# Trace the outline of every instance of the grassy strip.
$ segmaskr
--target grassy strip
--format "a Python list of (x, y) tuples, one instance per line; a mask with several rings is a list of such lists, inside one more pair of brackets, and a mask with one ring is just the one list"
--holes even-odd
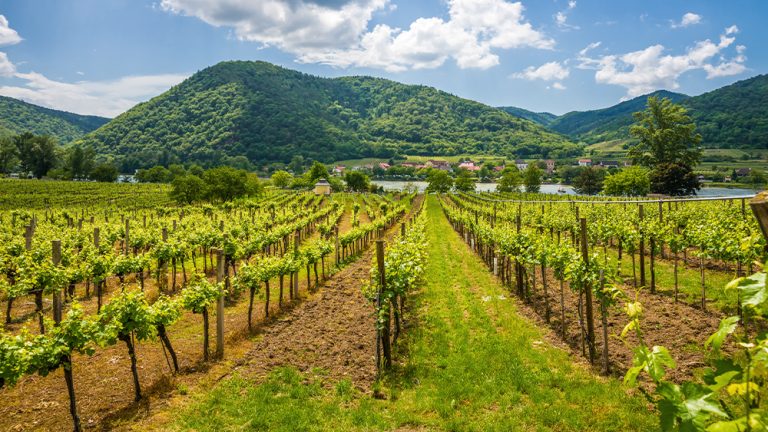
[(430, 197), (427, 204), (428, 219), (429, 261), (424, 289), (415, 297), (413, 321), (401, 348), (408, 352), (399, 354), (404, 359), (379, 386), (388, 399), (382, 400), (357, 393), (348, 381), (328, 382), (319, 370), (304, 375), (288, 368), (274, 371), (264, 383), (256, 386), (240, 378), (227, 379), (209, 393), (200, 395), (174, 419), (176, 430), (387, 430), (401, 427), (446, 430), (546, 430), (569, 431), (654, 430), (656, 422), (641, 398), (628, 395), (618, 382), (593, 376), (586, 368), (573, 364), (567, 352), (551, 347), (542, 340), (542, 332), (517, 314), (515, 303), (452, 231), (434, 198)]

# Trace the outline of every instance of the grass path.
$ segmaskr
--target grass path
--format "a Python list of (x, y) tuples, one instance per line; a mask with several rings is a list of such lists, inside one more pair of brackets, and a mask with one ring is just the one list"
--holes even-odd
[(424, 288), (414, 296), (408, 330), (399, 354), (400, 362), (376, 390), (387, 397), (383, 400), (356, 392), (349, 381), (330, 381), (321, 369), (302, 374), (292, 369), (277, 369), (264, 382), (257, 385), (243, 378), (226, 379), (209, 393), (198, 396), (172, 420), (175, 430), (426, 430), (508, 431), (512, 430), (563, 431), (645, 431), (657, 429), (654, 416), (639, 397), (629, 395), (619, 382), (594, 376), (585, 366), (573, 362), (567, 352), (549, 345), (544, 339), (544, 332), (528, 322), (517, 313), (517, 304), (453, 232), (434, 198), (427, 200), (429, 259)]

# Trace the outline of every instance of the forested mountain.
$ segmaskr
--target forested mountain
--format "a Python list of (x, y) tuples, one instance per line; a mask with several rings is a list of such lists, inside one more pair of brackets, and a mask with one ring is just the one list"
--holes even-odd
[(553, 157), (579, 154), (581, 148), (560, 135), (546, 130), (533, 122), (510, 115), (492, 107), (457, 97), (430, 87), (409, 85), (371, 77), (320, 78), (261, 62), (236, 61), (221, 63), (201, 71), (158, 97), (136, 106), (96, 131), (82, 138), (83, 143), (94, 146), (98, 152), (116, 155), (124, 170), (172, 161), (192, 161), (207, 165), (218, 163), (229, 157), (244, 156), (254, 163), (287, 162), (296, 155), (327, 162), (342, 159), (370, 156), (387, 157), (396, 154), (449, 155), (464, 153), (482, 153), (506, 155), (510, 157)]
[(527, 119), (544, 126), (549, 126), (558, 116), (554, 114), (547, 112), (536, 112), (530, 111), (522, 108), (511, 106), (506, 107), (498, 107), (503, 111), (521, 118)]
[(110, 119), (94, 116), (85, 116), (46, 108), (34, 105), (12, 98), (0, 96), (0, 135), (14, 135), (26, 132), (31, 132), (37, 135), (49, 135), (57, 138), (60, 143), (67, 143), (79, 138), (107, 123)]
[(765, 148), (768, 142), (768, 75), (761, 75), (697, 96), (691, 97), (666, 91), (659, 91), (627, 101), (605, 109), (581, 112), (571, 112), (557, 118), (547, 126), (553, 130), (589, 144), (612, 140), (629, 138), (629, 127), (633, 122), (632, 113), (644, 109), (648, 96), (668, 97), (688, 108), (690, 114), (703, 138), (702, 146), (708, 148), (721, 148), (752, 149)]
[(768, 148), (768, 75), (760, 75), (686, 100), (684, 103), (703, 137), (702, 146), (710, 148), (763, 149)]
[(564, 114), (551, 122), (548, 127), (553, 130), (590, 144), (605, 141), (629, 138), (629, 127), (634, 121), (632, 113), (644, 110), (649, 96), (666, 97), (675, 102), (681, 102), (689, 97), (682, 94), (661, 90), (620, 103), (614, 106), (603, 109), (581, 112), (577, 111)]

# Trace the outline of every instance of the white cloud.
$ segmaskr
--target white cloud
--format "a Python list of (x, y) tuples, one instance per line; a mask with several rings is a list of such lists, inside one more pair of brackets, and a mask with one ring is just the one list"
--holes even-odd
[[(9, 23), (5, 16), (0, 14), (0, 46), (13, 45), (19, 43), (22, 39), (14, 29), (10, 28)], [(0, 51), (0, 77), (11, 77), (16, 71), (15, 65), (11, 62), (6, 53)]]
[(567, 22), (567, 17), (564, 12), (557, 12), (555, 16), (555, 20), (558, 26), (565, 26)]
[(5, 52), (0, 52), (0, 77), (8, 77), (13, 76), (16, 70), (14, 64), (9, 60)]
[(382, 23), (369, 30), (368, 25), (374, 12), (385, 9), (390, 0), (335, 0), (320, 6), (319, 1), (301, 0), (267, 0), (255, 2), (248, 0), (162, 0), (161, 5), (165, 10), (196, 17), (212, 25), (233, 27), (238, 38), (275, 47), (295, 55), (300, 63), (320, 63), (338, 67), (358, 66), (383, 69), (393, 72), (415, 69), (436, 68), (452, 58), (460, 68), (488, 68), (499, 64), (499, 57), (492, 50), (525, 47), (553, 49), (554, 41), (535, 29), (524, 19), (522, 3), (499, 0), (448, 0), (449, 18), (421, 17), (412, 22), (407, 29), (395, 28)]
[(223, 26), (233, 28), (236, 36), (242, 40), (260, 43), (294, 53), (313, 51), (319, 48), (346, 47), (355, 44), (366, 30), (374, 12), (385, 8), (390, 0), (356, 0), (328, 2), (333, 4), (325, 5), (318, 1), (300, 0), (161, 0), (161, 6), (165, 11), (196, 17), (207, 23), (217, 27)]
[(556, 82), (552, 84), (552, 88), (558, 90), (565, 90), (566, 88), (563, 84), (559, 82)]
[(597, 83), (624, 86), (627, 90), (627, 97), (635, 97), (660, 89), (674, 90), (679, 87), (677, 80), (684, 73), (694, 70), (706, 71), (708, 79), (739, 74), (746, 70), (744, 64), (746, 57), (740, 53), (729, 60), (722, 53), (735, 42), (735, 37), (726, 36), (735, 33), (727, 28), (725, 34), (720, 36), (719, 42), (715, 43), (708, 39), (697, 43), (683, 54), (677, 55), (664, 54), (665, 47), (658, 44), (641, 50), (619, 55), (608, 55), (591, 59), (584, 54), (579, 57), (580, 63), (578, 67), (584, 69), (595, 69), (595, 79)]
[(675, 22), (672, 22), (671, 27), (674, 28), (682, 28), (701, 23), (702, 17), (703, 16), (690, 12), (684, 14), (679, 23)]
[(739, 32), (739, 28), (735, 25), (729, 26), (731, 27), (726, 28), (725, 33), (726, 35), (730, 35), (735, 34)]
[(10, 28), (8, 20), (5, 16), (0, 14), (0, 46), (13, 45), (19, 43), (22, 39), (19, 35), (14, 29)]
[(552, 61), (554, 62), (549, 62), (542, 65), (537, 68), (532, 66), (527, 68), (522, 72), (513, 74), (511, 77), (530, 80), (541, 80), (548, 81), (563, 80), (569, 76), (570, 71), (559, 63)]
[(96, 81), (83, 81), (72, 83), (67, 83), (51, 80), (41, 74), (34, 72), (28, 73), (15, 73), (15, 77), (24, 81), (23, 86), (0, 86), (0, 94), (6, 96), (24, 100), (34, 104), (75, 113), (113, 117), (124, 112), (138, 103), (150, 99), (185, 79), (188, 75), (173, 74), (138, 76), (128, 76), (114, 80)]
[(568, 24), (567, 20), (568, 18), (568, 13), (576, 7), (576, 1), (568, 1), (567, 9), (563, 11), (559, 11), (554, 15), (554, 19), (557, 26), (563, 29), (579, 29), (579, 27), (574, 25)]
[(601, 46), (601, 42), (599, 41), (597, 42), (593, 42), (588, 45), (583, 49), (579, 51), (579, 56), (582, 57), (586, 56), (588, 52)]

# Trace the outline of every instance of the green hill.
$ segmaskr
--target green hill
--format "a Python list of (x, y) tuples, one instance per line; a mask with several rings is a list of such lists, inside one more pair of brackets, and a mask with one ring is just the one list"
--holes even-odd
[(651, 96), (667, 97), (676, 102), (684, 101), (688, 96), (682, 94), (661, 90), (623, 102), (608, 108), (589, 111), (567, 113), (555, 119), (549, 124), (550, 129), (590, 144), (606, 141), (625, 139), (629, 137), (629, 127), (633, 122), (632, 113), (643, 110), (646, 105), (647, 98)]
[(686, 100), (684, 103), (703, 137), (702, 146), (709, 148), (734, 149), (768, 149), (768, 79), (768, 75), (760, 75)]
[(609, 141), (629, 139), (629, 126), (634, 122), (631, 113), (645, 109), (647, 96), (668, 97), (688, 108), (689, 112), (703, 138), (702, 147), (714, 149), (765, 149), (768, 142), (768, 106), (765, 102), (768, 98), (768, 75), (761, 75), (697, 96), (691, 97), (666, 91), (659, 91), (627, 101), (605, 109), (581, 112), (571, 112), (557, 118), (548, 125), (549, 129), (571, 137), (575, 140), (591, 144)]
[(26, 132), (30, 132), (40, 135), (50, 135), (56, 137), (60, 143), (67, 143), (77, 139), (107, 123), (110, 119), (94, 116), (85, 116), (46, 108), (34, 105), (12, 98), (0, 96), (0, 135), (14, 135)]
[(82, 139), (100, 152), (117, 155), (124, 170), (173, 160), (197, 162), (206, 165), (218, 163), (227, 157), (246, 156), (252, 163), (287, 162), (296, 155), (327, 162), (371, 156), (388, 157), (395, 154), (442, 155), (481, 153), (523, 157), (552, 157), (578, 154), (582, 149), (563, 136), (546, 130), (539, 125), (482, 104), (457, 97), (430, 87), (407, 85), (383, 79), (367, 77), (321, 78), (282, 68), (268, 63), (239, 61), (221, 63), (201, 71), (158, 97), (138, 105)]
[(497, 107), (506, 112), (515, 116), (529, 120), (544, 126), (549, 126), (558, 116), (554, 114), (547, 112), (535, 112), (524, 109), (517, 107), (510, 106), (506, 107)]

